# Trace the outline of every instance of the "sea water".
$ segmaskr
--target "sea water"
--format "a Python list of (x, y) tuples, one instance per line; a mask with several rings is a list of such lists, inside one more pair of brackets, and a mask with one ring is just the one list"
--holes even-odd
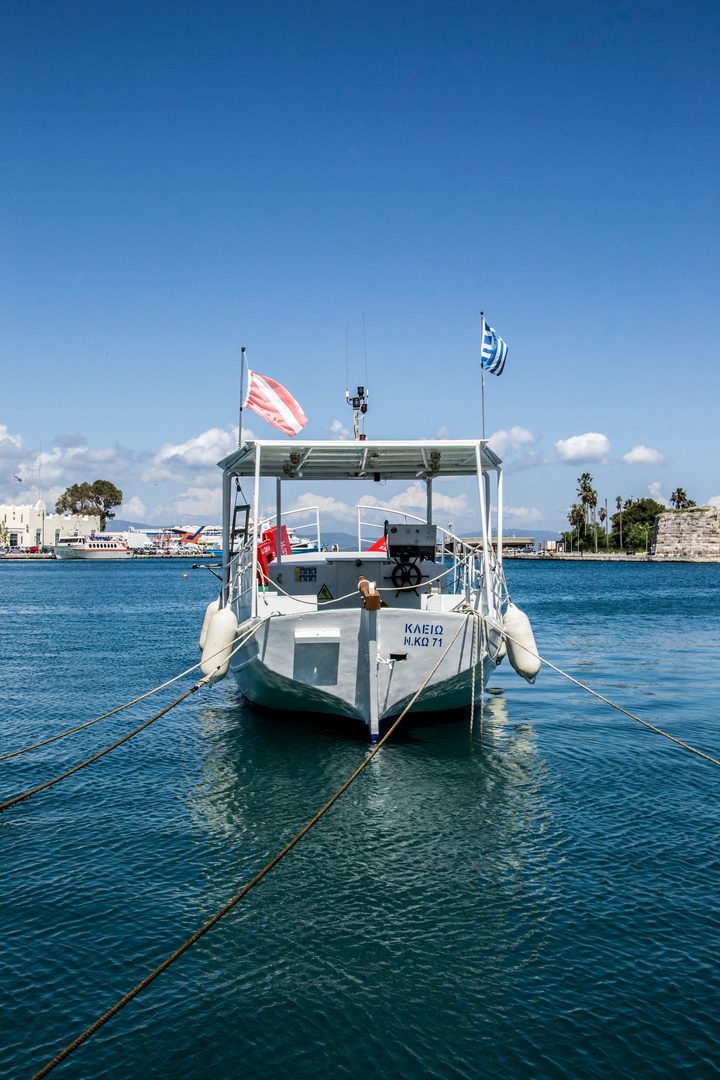
[[(712, 1077), (720, 1073), (720, 913), (718, 907), (720, 769), (618, 713), (545, 668), (531, 688), (506, 663), (490, 678), (481, 734), (478, 712), (470, 742), (468, 716), (399, 731), (322, 822), (213, 930), (52, 1074), (77, 1080), (144, 1078), (519, 1077), (549, 1078)], [(362, 761), (369, 747), (355, 732), (334, 732), (331, 722), (258, 713), (244, 706), (233, 680), (199, 693), (104, 759), (4, 814), (0, 822), (0, 1072), (11, 1080), (29, 1077), (178, 947), (286, 843)], [(197, 632), (217, 581), (183, 561), (88, 564), (63, 562), (0, 564), (0, 754), (9, 752), (97, 716), (197, 662)], [(719, 758), (720, 566), (512, 561), (506, 565), (511, 598), (530, 615), (541, 654), (640, 717)], [(62, 772), (140, 724), (190, 685), (187, 678), (150, 700), (36, 752), (0, 763), (0, 802)]]

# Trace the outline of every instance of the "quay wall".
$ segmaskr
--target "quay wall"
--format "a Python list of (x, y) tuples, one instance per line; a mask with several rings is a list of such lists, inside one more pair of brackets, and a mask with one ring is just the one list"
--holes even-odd
[(705, 506), (679, 510), (669, 510), (658, 515), (655, 522), (652, 544), (656, 556), (689, 559), (720, 559), (720, 510), (716, 507)]

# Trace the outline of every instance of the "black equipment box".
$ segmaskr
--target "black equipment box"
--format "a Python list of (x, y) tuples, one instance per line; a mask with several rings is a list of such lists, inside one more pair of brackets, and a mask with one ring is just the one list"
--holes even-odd
[(401, 524), (399, 525), (388, 525), (386, 535), (386, 544), (389, 557), (398, 560), (407, 561), (422, 560), (435, 561), (437, 534), (437, 526), (425, 524)]

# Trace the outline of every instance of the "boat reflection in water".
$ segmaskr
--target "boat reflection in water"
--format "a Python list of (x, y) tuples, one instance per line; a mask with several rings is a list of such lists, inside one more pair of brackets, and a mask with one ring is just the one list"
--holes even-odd
[[(399, 730), (325, 818), (241, 904), (242, 915), (225, 928), (224, 977), (229, 987), (243, 981), (242, 1011), (248, 1022), (265, 1010), (283, 1018), (285, 1040), (301, 1037), (301, 1023), (347, 1025), (348, 1046), (361, 1039), (368, 1055), (403, 1054), (402, 1046), (430, 1047), (434, 1018), (446, 1028), (453, 1015), (462, 1029), (473, 1012), (507, 1007), (526, 968), (536, 962), (545, 947), (545, 915), (558, 903), (560, 890), (552, 853), (562, 838), (545, 801), (549, 778), (531, 724), (513, 724), (503, 694), (491, 694), (485, 704), (482, 747), (477, 712), (472, 745), (468, 738), (468, 716), (462, 721)], [(261, 716), (237, 703), (234, 692), (227, 692), (223, 703), (200, 711), (202, 738), (196, 754), (200, 780), (189, 797), (195, 824), (213, 838), (205, 874), (217, 906), (234, 894), (306, 823), (359, 764), (365, 754), (361, 739), (339, 737), (336, 724), (322, 717), (301, 726), (279, 713)], [(387, 1025), (378, 1017), (378, 994), (385, 1007), (393, 1000), (404, 1017), (402, 1033), (387, 1042)], [(263, 1049), (249, 1036), (247, 1049), (252, 1065)]]

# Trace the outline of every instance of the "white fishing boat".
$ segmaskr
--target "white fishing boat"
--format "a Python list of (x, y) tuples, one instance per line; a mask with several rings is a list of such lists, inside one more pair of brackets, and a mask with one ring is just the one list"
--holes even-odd
[(53, 548), (56, 558), (64, 560), (85, 560), (94, 561), (127, 559), (132, 558), (134, 553), (132, 549), (128, 547), (124, 540), (107, 536), (95, 536), (87, 537), (83, 536), (64, 538), (59, 541)]
[[(364, 723), (375, 740), (384, 724), (399, 713), (423, 685), (412, 714), (468, 709), (474, 685), (475, 700), (504, 652), (502, 546), (502, 463), (484, 441), (249, 441), (219, 464), (223, 469), (223, 563), (221, 596), (208, 607), (201, 637), (203, 671), (223, 677), (227, 663), (218, 669), (218, 656), (228, 661), (244, 696), (252, 703), (284, 712), (313, 712), (353, 718)], [(358, 505), (357, 550), (293, 552), (287, 540), (287, 521), (295, 511), (283, 513), (283, 490), (297, 480), (339, 482), (422, 481), (426, 489), (425, 517), (372, 504)], [(451, 477), (474, 477), (482, 544), (473, 546), (433, 522), (433, 481)], [(259, 512), (261, 479), (275, 478), (276, 512), (270, 517)], [(497, 506), (497, 550), (491, 543), (490, 497)], [(247, 478), (254, 484), (252, 505), (244, 503), (239, 484)]]

